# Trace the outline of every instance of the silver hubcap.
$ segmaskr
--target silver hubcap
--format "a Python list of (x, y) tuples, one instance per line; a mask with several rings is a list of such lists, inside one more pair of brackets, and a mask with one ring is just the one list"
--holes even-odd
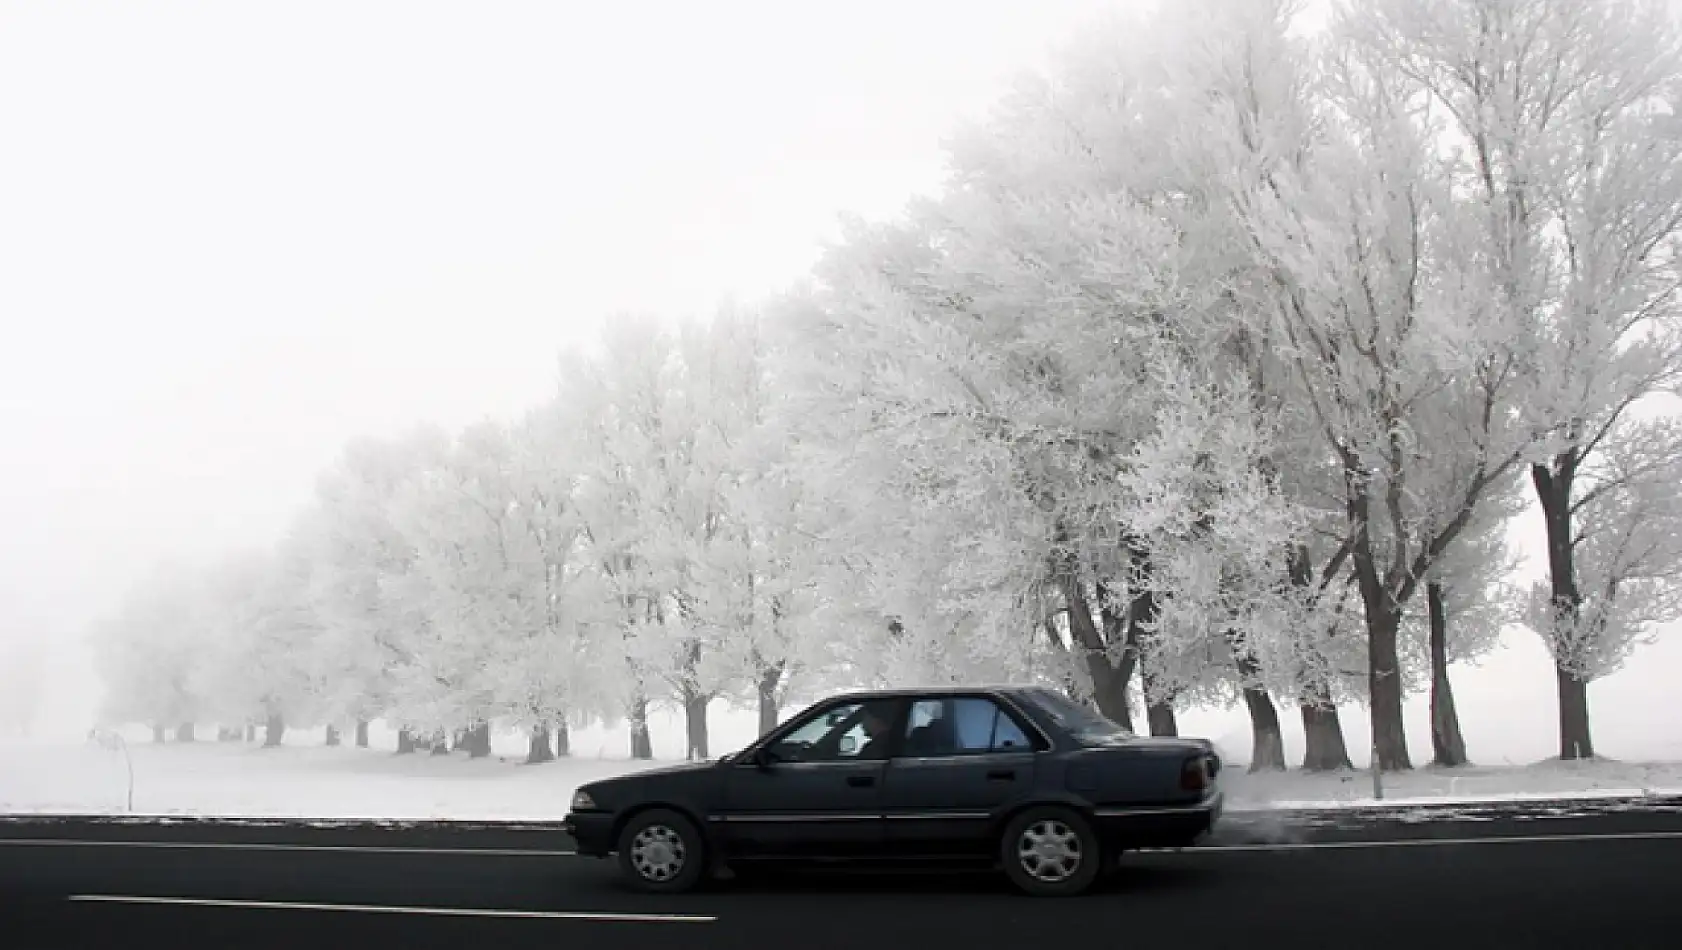
[(1083, 856), (1082, 845), (1075, 831), (1060, 821), (1047, 819), (1032, 824), (1022, 834), (1017, 844), (1018, 859), (1022, 867), (1031, 877), (1046, 883), (1056, 883), (1069, 879), (1080, 868)]
[(637, 832), (632, 841), (630, 850), (632, 863), (638, 874), (649, 881), (660, 882), (668, 881), (677, 876), (683, 869), (687, 854), (686, 846), (682, 838), (675, 830), (663, 825), (651, 825)]

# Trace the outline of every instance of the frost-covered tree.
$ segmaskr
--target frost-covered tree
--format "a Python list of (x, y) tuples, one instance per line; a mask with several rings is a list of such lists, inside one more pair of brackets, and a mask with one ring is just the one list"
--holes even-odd
[(412, 602), (404, 602), (406, 579), (413, 568), (414, 552), (392, 521), (391, 504), (408, 480), (441, 464), (449, 448), (449, 435), (431, 426), (416, 429), (394, 440), (359, 439), (347, 446), (341, 458), (318, 479), (314, 506), (302, 517), (298, 531), (312, 552), (311, 592), (314, 609), (322, 626), (315, 662), (332, 687), (332, 695), (325, 697), (323, 716), (328, 720), (355, 720), (360, 736), (367, 721), (388, 716), (399, 729), (399, 751), (413, 751), (417, 731), (434, 731), (439, 724), (409, 721), (394, 704), (397, 684), (417, 663), (414, 640), (425, 629), (426, 617)]
[(683, 382), (679, 409), (694, 431), (684, 497), (691, 510), (705, 511), (711, 520), (691, 516), (673, 523), (680, 531), (673, 539), (682, 553), (680, 614), (701, 628), (712, 655), (713, 683), (721, 693), (750, 695), (757, 707), (761, 732), (775, 726), (782, 703), (802, 680), (821, 675), (828, 664), (814, 651), (809, 619), (815, 607), (810, 510), (806, 488), (788, 453), (790, 436), (773, 403), (778, 394), (761, 308), (727, 304), (703, 323), (690, 323), (679, 338)]
[(1454, 767), (1470, 762), (1449, 676), (1451, 664), (1473, 661), (1495, 648), (1505, 627), (1521, 619), (1514, 593), (1508, 582), (1518, 566), (1518, 556), (1508, 548), (1507, 529), (1520, 508), (1522, 482), (1511, 477), (1481, 505), (1472, 522), (1429, 569), (1423, 607), (1416, 601), (1404, 619), (1404, 636), (1411, 651), (1424, 660), (1415, 664), (1427, 670), (1434, 765)]
[(1672, 417), (1622, 422), (1620, 431), (1595, 448), (1575, 474), (1586, 487), (1573, 501), (1569, 552), (1572, 569), (1573, 611), (1562, 614), (1557, 586), (1552, 580), (1533, 589), (1525, 616), (1527, 624), (1544, 635), (1558, 667), (1563, 710), (1571, 717), (1562, 723), (1563, 757), (1578, 758), (1593, 754), (1587, 724), (1586, 685), (1619, 669), (1637, 646), (1647, 641), (1658, 627), (1682, 616), (1682, 477), (1682, 424)]
[(541, 761), (552, 755), (570, 755), (570, 728), (592, 721), (614, 705), (612, 691), (603, 684), (614, 682), (617, 632), (609, 592), (586, 556), (583, 518), (575, 505), (576, 464), (568, 434), (557, 429), (555, 414), (541, 410), (529, 414), (515, 431), (510, 477), (515, 500), (509, 518), (521, 573), (541, 609), (533, 627), (501, 651), (515, 694), (511, 700), (514, 719), (529, 726), (532, 741), (527, 761)]
[(475, 757), (489, 754), (489, 720), (508, 711), (506, 699), (520, 691), (502, 657), (542, 630), (542, 587), (532, 570), (541, 568), (516, 520), (519, 516), (512, 481), (513, 447), (505, 427), (488, 421), (461, 431), (441, 463), (406, 480), (390, 504), (391, 521), (414, 558), (401, 588), (404, 601), (427, 619), (408, 639), (410, 657), (398, 689), (398, 705), (412, 718), (432, 723), (465, 737), (468, 752)]
[(265, 747), (279, 746), (288, 727), (308, 725), (321, 713), (320, 685), (310, 664), (320, 630), (310, 597), (310, 566), (301, 549), (284, 543), (271, 550), (255, 550), (227, 556), (207, 569), (202, 580), (199, 631), (203, 661), (197, 668), (197, 692), (209, 698), (218, 721), (237, 725), (262, 723)]
[(1465, 528), (1484, 500), (1517, 468), (1520, 444), (1510, 418), (1520, 389), (1510, 316), (1489, 303), (1492, 284), (1456, 198), (1450, 165), (1436, 154), (1434, 109), (1424, 95), (1406, 95), (1387, 81), (1382, 62), (1352, 43), (1331, 43), (1322, 54), (1323, 69), (1311, 75), (1304, 49), (1289, 38), (1286, 8), (1258, 6), (1226, 21), (1227, 36), (1196, 80), (1206, 90), (1202, 148), (1215, 149), (1232, 202), (1273, 285), (1257, 298), (1267, 307), (1300, 390), (1341, 470), (1351, 563), (1366, 624), (1369, 696), (1378, 761), (1387, 770), (1411, 767), (1401, 717), (1405, 684), (1398, 639), (1403, 612), (1433, 565)]
[(607, 594), (619, 643), (620, 668), (613, 674), (614, 715), (629, 720), (632, 757), (652, 758), (647, 715), (662, 677), (675, 674), (670, 662), (689, 658), (673, 645), (685, 631), (666, 622), (674, 563), (660, 506), (670, 500), (674, 478), (684, 477), (681, 467), (665, 454), (667, 404), (676, 370), (674, 339), (669, 328), (648, 317), (620, 316), (608, 322), (596, 354), (573, 354), (563, 361), (559, 391), (551, 408), (560, 430), (568, 433), (578, 472), (573, 498), (583, 537), (583, 553)]
[(1535, 437), (1529, 471), (1548, 537), (1548, 609), (1531, 611), (1531, 620), (1555, 656), (1561, 757), (1592, 757), (1586, 684), (1611, 669), (1649, 622), (1674, 616), (1663, 555), (1636, 571), (1647, 582), (1630, 591), (1625, 622), (1615, 622), (1596, 588), (1619, 590), (1621, 537), (1640, 533), (1643, 526), (1619, 522), (1612, 512), (1648, 517), (1658, 502), (1610, 502), (1606, 496), (1623, 493), (1620, 459), (1639, 454), (1664, 469), (1675, 459), (1655, 459), (1641, 447), (1654, 434), (1637, 418), (1654, 395), (1673, 389), (1682, 377), (1682, 329), (1676, 301), (1678, 228), (1682, 225), (1682, 144), (1676, 107), (1682, 103), (1682, 38), (1666, 4), (1649, 0), (1572, 4), (1533, 0), (1382, 0), (1349, 9), (1339, 29), (1384, 64), (1395, 88), (1429, 94), (1447, 116), (1462, 189), (1477, 201), (1483, 241), (1479, 252), (1496, 276), (1497, 299), (1508, 314), (1535, 386), (1522, 416)]
[(820, 267), (812, 303), (794, 316), (802, 417), (813, 421), (801, 441), (832, 497), (858, 496), (829, 542), (852, 547), (852, 562), (870, 565), (888, 650), (911, 650), (899, 670), (918, 669), (916, 654), (941, 657), (957, 672), (974, 659), (999, 672), (1033, 667), (1048, 642), (1054, 661), (1080, 669), (1082, 688), (1108, 716), (1129, 721), (1128, 681), (1140, 661), (1155, 731), (1173, 731), (1172, 703), (1227, 675), (1265, 698), (1250, 640), (1275, 635), (1258, 622), (1285, 582), (1284, 558), (1296, 525), (1264, 464), (1267, 425), (1244, 375), (1229, 295), (1207, 277), (1220, 249), (1204, 242), (1197, 201), (1147, 158), (1149, 134), (1134, 118), (1153, 95), (1146, 78), (1106, 72), (1089, 56), (1066, 71), (1028, 79), (989, 121), (955, 141), (950, 186), (892, 226), (856, 226)]
[(105, 690), (100, 719), (108, 723), (139, 722), (150, 723), (159, 742), (171, 728), (179, 741), (193, 741), (196, 724), (211, 714), (211, 701), (198, 690), (202, 683), (205, 601), (201, 576), (185, 564), (174, 563), (153, 569), (127, 593), (116, 609), (97, 623), (93, 631), (96, 662)]

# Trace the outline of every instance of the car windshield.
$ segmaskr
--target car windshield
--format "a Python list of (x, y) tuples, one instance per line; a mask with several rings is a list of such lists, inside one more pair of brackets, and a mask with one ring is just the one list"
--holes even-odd
[(1027, 697), (1061, 727), (1079, 739), (1093, 741), (1131, 737), (1131, 731), (1107, 718), (1088, 707), (1052, 690), (1042, 689), (1027, 690)]

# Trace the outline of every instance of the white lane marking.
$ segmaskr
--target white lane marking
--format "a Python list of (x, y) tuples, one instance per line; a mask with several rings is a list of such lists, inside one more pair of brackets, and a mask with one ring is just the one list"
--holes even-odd
[(1198, 846), (1182, 849), (1149, 849), (1155, 852), (1200, 853), (1223, 852), (1257, 852), (1311, 850), (1345, 850), (1389, 848), (1502, 844), (1533, 844), (1604, 841), (1671, 840), (1682, 839), (1682, 831), (1569, 834), (1380, 840), (1329, 842), (1289, 842)]
[(0, 846), (116, 848), (301, 852), (442, 855), (576, 857), (578, 852), (570, 850), (463, 848), (438, 848), (391, 846), (307, 845), (295, 844), (211, 842), (179, 842), (55, 839), (0, 839)]
[(718, 920), (717, 916), (624, 913), (600, 911), (532, 911), (414, 906), (349, 904), (111, 895), (72, 895), (68, 899), (75, 902), (210, 907), (252, 909), (474, 917), (581, 920), (588, 921), (634, 923), (712, 923)]

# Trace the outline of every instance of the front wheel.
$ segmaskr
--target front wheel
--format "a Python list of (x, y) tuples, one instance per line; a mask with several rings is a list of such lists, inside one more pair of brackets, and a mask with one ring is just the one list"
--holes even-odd
[(644, 891), (660, 893), (677, 893), (693, 889), (704, 877), (706, 870), (705, 844), (698, 829), (683, 814), (665, 809), (653, 809), (633, 816), (619, 835), (617, 851), (621, 873), (635, 886)]
[(1020, 890), (1032, 896), (1074, 896), (1088, 891), (1103, 869), (1104, 855), (1090, 824), (1078, 811), (1062, 806), (1041, 806), (1027, 809), (1009, 822), (1002, 837), (1001, 860), (1007, 875)]

